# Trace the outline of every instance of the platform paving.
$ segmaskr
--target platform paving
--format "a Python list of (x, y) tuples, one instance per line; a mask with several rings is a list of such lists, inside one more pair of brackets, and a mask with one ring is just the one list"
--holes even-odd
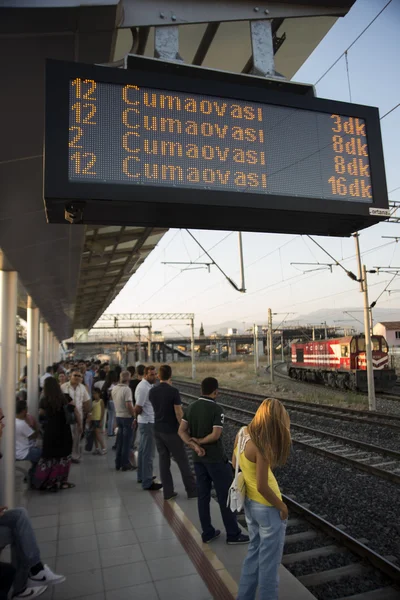
[[(114, 452), (110, 449), (106, 456), (84, 455), (82, 463), (71, 467), (70, 481), (76, 484), (76, 488), (48, 495), (40, 492), (24, 492), (24, 488), (19, 481), (19, 503), (27, 508), (41, 548), (42, 558), (51, 568), (67, 577), (64, 583), (49, 589), (40, 597), (44, 600), (120, 600), (133, 598), (139, 600), (211, 600), (210, 592), (159, 507), (160, 501), (151, 493), (144, 491), (136, 482), (136, 472), (116, 472), (114, 466)], [(247, 546), (227, 546), (222, 536), (211, 545), (201, 545), (211, 563), (233, 592), (233, 598)], [(172, 470), (179, 495), (176, 502), (170, 501), (176, 511), (182, 515), (192, 535), (199, 536), (199, 525), (197, 513), (197, 502), (186, 498), (177, 467), (172, 462)], [(313, 596), (282, 566), (281, 577), (280, 600), (312, 600)], [(217, 503), (212, 501), (212, 512), (215, 526), (223, 529)], [(158, 472), (157, 458), (154, 473)]]

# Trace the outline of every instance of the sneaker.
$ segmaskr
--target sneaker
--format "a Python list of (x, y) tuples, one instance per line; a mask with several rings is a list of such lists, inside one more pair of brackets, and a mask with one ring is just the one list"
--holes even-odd
[(233, 539), (227, 539), (226, 543), (229, 545), (233, 545), (248, 544), (249, 542), (249, 536), (242, 534), (240, 534), (237, 538)]
[(221, 531), (217, 529), (215, 531), (213, 536), (207, 539), (204, 539), (203, 537), (203, 543), (207, 543), (207, 544), (218, 538), (221, 534)]
[(178, 495), (178, 493), (177, 492), (173, 492), (170, 497), (164, 497), (164, 501), (172, 500), (175, 499)]
[(144, 488), (147, 490), (152, 491), (156, 491), (162, 489), (163, 485), (160, 483), (155, 483), (153, 482), (149, 488)]
[(32, 599), (37, 597), (44, 593), (48, 588), (46, 587), (48, 586), (39, 586), (35, 587), (26, 587), (25, 590), (16, 595), (11, 596), (14, 599), (21, 599), (30, 598)]
[(102, 449), (100, 453), (102, 454), (100, 455), (106, 455), (107, 453), (107, 449)]
[(33, 586), (37, 585), (38, 586), (42, 586), (46, 584), (52, 585), (61, 583), (65, 581), (65, 576), (53, 573), (49, 567), (45, 564), (43, 569), (35, 575), (29, 575), (28, 582)]

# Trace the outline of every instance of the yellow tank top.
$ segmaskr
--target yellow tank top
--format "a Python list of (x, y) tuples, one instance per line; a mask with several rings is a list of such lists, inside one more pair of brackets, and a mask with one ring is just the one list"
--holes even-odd
[(91, 413), (93, 413), (91, 417), (93, 421), (98, 421), (101, 419), (102, 405), (102, 400), (98, 400), (100, 401), (93, 401)]
[[(239, 456), (239, 465), (244, 477), (246, 488), (246, 497), (261, 504), (268, 506), (273, 506), (257, 491), (256, 468), (256, 464), (246, 458), (244, 452), (246, 441), (242, 446), (243, 448)], [(268, 484), (270, 488), (281, 501), (282, 498), (279, 487), (275, 477), (270, 468), (268, 470)]]

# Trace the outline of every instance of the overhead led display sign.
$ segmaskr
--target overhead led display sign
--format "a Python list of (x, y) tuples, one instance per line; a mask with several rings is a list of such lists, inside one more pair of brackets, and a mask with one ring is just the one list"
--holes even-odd
[(290, 93), (290, 84), (281, 91), (271, 90), (263, 78), (228, 74), (136, 56), (129, 70), (112, 69), (50, 60), (47, 66), (45, 164), (45, 196), (48, 221), (63, 222), (66, 214), (70, 221), (97, 224), (118, 224), (346, 235), (385, 218), (388, 206), (378, 114), (377, 109)]

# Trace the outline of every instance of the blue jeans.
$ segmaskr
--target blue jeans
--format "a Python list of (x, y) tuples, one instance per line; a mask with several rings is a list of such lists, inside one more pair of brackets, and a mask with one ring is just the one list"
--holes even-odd
[(198, 495), (198, 511), (202, 529), (202, 538), (204, 543), (215, 535), (215, 529), (211, 523), (210, 506), (212, 482), (216, 492), (221, 514), (227, 534), (227, 541), (235, 541), (241, 533), (235, 514), (227, 506), (227, 502), (228, 492), (233, 478), (232, 469), (228, 462), (210, 463), (194, 462), (194, 467), (196, 476)]
[(142, 482), (142, 488), (147, 489), (152, 485), (153, 481), (152, 477), (153, 475), (153, 459), (155, 451), (154, 424), (152, 423), (139, 423), (138, 426), (140, 434), (139, 450), (138, 455), (138, 469), (137, 474), (138, 480)]
[(114, 433), (114, 428), (113, 430), (115, 415), (115, 407), (114, 402), (113, 400), (109, 400), (107, 404), (108, 417), (108, 421), (107, 430), (108, 436), (112, 436)]
[(245, 503), (245, 513), (250, 539), (247, 555), (243, 564), (237, 600), (254, 600), (258, 588), (260, 600), (278, 600), (278, 592), (279, 580), (278, 571), (282, 556), (287, 522), (281, 520), (279, 511), (274, 507), (270, 507), (246, 498)]
[(129, 457), (131, 446), (133, 434), (132, 423), (133, 425), (133, 417), (125, 418), (121, 417), (117, 417), (117, 421), (118, 431), (116, 447), (116, 457), (115, 462), (117, 470), (118, 468), (129, 466)]
[(11, 553), (12, 563), (16, 571), (13, 587), (14, 595), (23, 591), (27, 584), (27, 580), (30, 569), (41, 561), (40, 553), (35, 536), (27, 511), (23, 508), (9, 509), (0, 518), (0, 549), (1, 549), (11, 544)]

